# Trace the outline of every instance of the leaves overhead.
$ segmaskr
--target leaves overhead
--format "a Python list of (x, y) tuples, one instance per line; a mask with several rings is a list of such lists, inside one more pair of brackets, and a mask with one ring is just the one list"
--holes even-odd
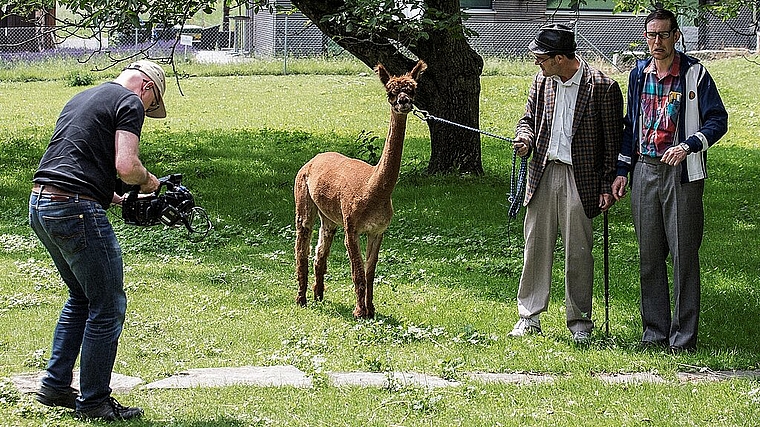
[(409, 48), (414, 47), (420, 40), (428, 40), (433, 32), (444, 31), (454, 36), (461, 36), (468, 31), (460, 24), (461, 20), (465, 20), (467, 16), (461, 12), (452, 14), (442, 11), (430, 6), (428, 1), (420, 0), (412, 0), (401, 2), (389, 2), (382, 0), (346, 0), (334, 13), (326, 14), (322, 19), (323, 23), (328, 23), (334, 28), (340, 28), (343, 35), (337, 37), (343, 39), (350, 38), (358, 41), (378, 43), (385, 43), (389, 40), (393, 40), (402, 46)]
[[(616, 0), (614, 12), (623, 12), (647, 13), (655, 7), (659, 7), (678, 12), (678, 14), (692, 20), (697, 25), (708, 13), (725, 20), (736, 17), (741, 10), (753, 10), (757, 5), (757, 0), (701, 0), (697, 2), (685, 0), (664, 0), (660, 1), (642, 0)], [(571, 0), (576, 3), (586, 4), (586, 0)]]

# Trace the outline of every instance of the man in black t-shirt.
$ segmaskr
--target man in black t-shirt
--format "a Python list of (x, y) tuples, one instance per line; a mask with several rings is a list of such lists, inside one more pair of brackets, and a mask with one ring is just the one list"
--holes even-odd
[[(128, 184), (140, 186), (140, 193), (151, 193), (159, 188), (159, 180), (145, 168), (139, 158), (139, 140), (145, 116), (163, 118), (166, 114), (163, 98), (166, 88), (164, 71), (157, 63), (144, 60), (129, 64), (115, 80), (86, 90), (74, 96), (64, 107), (57, 121), (53, 135), (33, 179), (34, 183), (29, 205), (30, 225), (50, 254), (69, 291), (69, 297), (61, 312), (54, 334), (50, 359), (36, 399), (42, 404), (76, 409), (76, 417), (87, 419), (122, 420), (142, 416), (142, 408), (121, 406), (111, 395), (110, 381), (126, 311), (126, 297), (123, 287), (123, 265), (121, 249), (104, 211), (113, 203), (121, 203), (121, 197), (115, 193), (118, 178)], [(72, 388), (73, 370), (78, 355), (80, 359), (80, 391)]]

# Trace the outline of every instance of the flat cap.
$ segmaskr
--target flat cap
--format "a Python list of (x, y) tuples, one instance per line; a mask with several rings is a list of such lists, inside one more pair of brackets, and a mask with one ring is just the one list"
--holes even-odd
[(534, 38), (529, 44), (528, 49), (535, 54), (559, 54), (575, 52), (577, 47), (573, 30), (566, 26), (561, 24), (549, 24), (542, 27)]

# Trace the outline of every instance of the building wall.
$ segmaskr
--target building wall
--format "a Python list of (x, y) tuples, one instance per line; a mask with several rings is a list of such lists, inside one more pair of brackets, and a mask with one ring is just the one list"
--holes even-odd
[[(251, 50), (256, 56), (272, 56), (283, 55), (287, 48), (288, 55), (297, 56), (312, 56), (324, 53), (326, 44), (325, 37), (318, 28), (314, 25), (301, 13), (270, 13), (266, 10), (254, 14), (252, 10), (248, 14), (252, 17), (254, 35), (253, 42), (254, 46)], [(277, 0), (277, 5), (286, 8), (290, 7), (290, 1)]]
[(541, 22), (545, 20), (546, 0), (492, 0), (492, 10), (480, 9), (471, 9), (465, 10), (469, 17), (467, 23), (479, 24), (484, 23), (505, 23), (518, 21), (525, 22)]
[[(577, 21), (561, 20), (554, 21), (575, 29), (578, 51), (584, 54), (592, 54), (596, 56), (610, 56), (614, 53), (629, 49), (631, 44), (642, 41), (641, 32), (643, 25), (643, 18), (633, 18), (610, 20), (581, 20)], [(467, 21), (466, 26), (478, 34), (470, 38), (470, 44), (480, 55), (497, 56), (521, 56), (529, 54), (527, 47), (544, 22), (522, 22), (509, 24), (503, 23), (475, 23)]]
[(253, 24), (252, 27), (253, 35), (252, 39), (253, 45), (248, 50), (258, 56), (273, 56), (276, 54), (275, 47), (275, 15), (265, 12), (260, 12), (253, 15), (252, 20)]

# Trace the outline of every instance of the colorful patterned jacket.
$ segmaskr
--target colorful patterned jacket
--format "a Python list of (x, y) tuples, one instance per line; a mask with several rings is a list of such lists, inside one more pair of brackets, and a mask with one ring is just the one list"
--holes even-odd
[[(706, 178), (707, 149), (720, 139), (727, 131), (728, 123), (728, 116), (714, 81), (707, 71), (696, 58), (677, 52), (680, 56), (680, 69), (681, 87), (685, 88), (679, 115), (677, 132), (674, 145), (685, 142), (689, 145), (690, 153), (681, 165), (683, 169), (682, 182), (689, 182)], [(638, 159), (636, 146), (641, 141), (642, 127), (640, 100), (645, 78), (644, 70), (653, 59), (637, 60), (637, 66), (630, 72), (627, 99), (627, 113), (624, 119), (623, 143), (617, 164), (617, 175), (628, 176)]]

